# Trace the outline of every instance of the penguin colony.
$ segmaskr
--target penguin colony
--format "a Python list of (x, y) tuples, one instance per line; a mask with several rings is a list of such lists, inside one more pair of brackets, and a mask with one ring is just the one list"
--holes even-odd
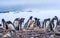
[[(54, 16), (51, 20), (50, 18), (44, 19), (43, 23), (42, 24), (41, 26), (40, 19), (36, 17), (34, 19), (33, 16), (30, 16), (30, 17), (24, 25), (23, 29), (22, 26), (24, 22), (25, 18), (16, 18), (13, 22), (13, 23), (10, 21), (5, 21), (5, 19), (2, 19), (1, 21), (2, 23), (0, 25), (0, 29), (4, 30), (8, 33), (4, 34), (3, 38), (4, 37), (6, 37), (10, 38), (11, 37), (11, 33), (15, 33), (16, 35), (16, 32), (21, 31), (31, 30), (35, 30), (36, 31), (37, 30), (38, 32), (40, 28), (41, 29), (43, 29), (45, 33), (47, 31), (51, 32), (49, 31), (55, 32), (57, 30), (55, 29), (59, 27), (60, 29), (60, 19), (59, 21), (57, 16)], [(40, 30), (40, 31), (41, 31), (42, 30)], [(0, 33), (1, 33), (1, 32), (0, 31)]]

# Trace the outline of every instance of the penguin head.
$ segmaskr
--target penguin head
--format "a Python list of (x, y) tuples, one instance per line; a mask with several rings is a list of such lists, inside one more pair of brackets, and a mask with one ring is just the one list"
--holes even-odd
[(34, 19), (37, 20), (36, 16)]
[(3, 20), (2, 18), (2, 22), (5, 22), (4, 18)]
[(12, 24), (12, 22), (11, 21), (7, 21), (7, 24)]
[(46, 19), (43, 20), (45, 21), (50, 21), (50, 18)]
[(21, 20), (20, 19), (20, 18), (16, 18), (15, 21)]
[(32, 17), (34, 16), (30, 16), (30, 19), (34, 18)]
[(57, 20), (59, 18), (56, 16), (54, 16), (54, 19)]
[(57, 16), (53, 16), (56, 18), (57, 18)]
[(24, 22), (25, 18), (21, 18), (20, 21), (20, 22)]

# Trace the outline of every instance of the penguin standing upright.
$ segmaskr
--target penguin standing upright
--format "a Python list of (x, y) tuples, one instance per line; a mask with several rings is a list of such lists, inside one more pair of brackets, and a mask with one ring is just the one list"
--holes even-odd
[(22, 30), (22, 25), (25, 19), (26, 18), (21, 18), (19, 21), (19, 30)]
[(50, 18), (46, 19), (44, 19), (43, 26), (44, 29), (46, 30), (50, 30), (49, 26), (50, 28), (49, 23), (50, 25)]
[(55, 30), (58, 25), (58, 17), (56, 15), (52, 20), (51, 24), (52, 23), (53, 30)]
[(49, 26), (50, 24), (50, 29), (51, 31), (55, 31), (55, 30), (58, 25), (58, 17), (56, 16), (51, 20)]
[(16, 18), (13, 23), (15, 28), (17, 31), (22, 30), (22, 23), (23, 23), (25, 18), (21, 18), (20, 20), (20, 18)]
[(14, 27), (12, 22), (11, 21), (7, 21), (6, 29), (7, 27), (9, 31), (16, 33), (16, 31)]
[(40, 21), (38, 20), (41, 20), (37, 18), (33, 18), (35, 19), (35, 28), (37, 25), (40, 29), (41, 26)]
[(24, 27), (25, 29), (29, 27), (29, 22), (32, 20), (33, 16), (30, 16), (30, 17), (26, 23), (25, 23)]
[(7, 21), (6, 23), (7, 25), (6, 26), (6, 30), (7, 30), (5, 34), (2, 36), (5, 38), (11, 38), (12, 34), (16, 34), (16, 31), (14, 27), (12, 22), (11, 21)]
[(13, 23), (16, 30), (18, 31), (19, 29), (19, 22), (20, 18), (16, 18)]
[(2, 21), (2, 23), (1, 23), (4, 29), (6, 29), (6, 22), (3, 18)]
[(52, 21), (51, 20), (49, 24), (50, 28), (50, 31), (55, 31), (53, 29), (54, 25), (52, 25)]

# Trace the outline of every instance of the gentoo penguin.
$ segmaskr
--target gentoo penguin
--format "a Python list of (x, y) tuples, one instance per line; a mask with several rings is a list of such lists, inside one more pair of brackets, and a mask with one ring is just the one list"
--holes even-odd
[(43, 26), (42, 27), (47, 30), (49, 30), (50, 25), (49, 27), (50, 22), (50, 18), (46, 19), (44, 19)]
[(6, 29), (6, 22), (3, 18), (2, 21), (2, 23), (1, 23), (4, 29)]
[(17, 33), (16, 32), (12, 22), (11, 21), (7, 21), (7, 23), (6, 28), (11, 32)]
[(29, 20), (27, 28), (29, 29), (33, 29), (34, 27), (34, 25), (35, 21), (33, 20)]
[(18, 31), (19, 29), (19, 22), (20, 18), (16, 18), (13, 23), (16, 30)]
[(35, 28), (37, 26), (40, 28), (41, 25), (39, 20), (41, 20), (37, 18), (33, 18), (35, 19), (35, 26), (34, 24)]
[(21, 18), (20, 20), (20, 18), (16, 18), (13, 23), (16, 30), (18, 31), (22, 29), (22, 23), (23, 23), (25, 18)]
[(26, 18), (21, 18), (19, 21), (19, 28), (20, 26), (19, 30), (22, 30), (22, 25), (25, 19)]
[(58, 25), (58, 17), (56, 15), (51, 21), (53, 29), (54, 31)]
[(41, 25), (39, 20), (41, 19), (37, 19), (37, 26), (39, 26), (40, 28)]
[(7, 21), (6, 24), (7, 22), (6, 29), (7, 30), (9, 30), (2, 36), (5, 38), (11, 38), (12, 34), (16, 34), (16, 31), (11, 21)]
[(11, 38), (13, 33), (14, 34), (16, 35), (16, 31), (14, 26), (12, 22), (10, 21), (6, 21), (6, 28), (7, 32), (2, 36), (5, 38)]
[(29, 23), (28, 23), (31, 19), (32, 21), (33, 16), (30, 16), (30, 17), (26, 23), (25, 22), (24, 28), (27, 28)]

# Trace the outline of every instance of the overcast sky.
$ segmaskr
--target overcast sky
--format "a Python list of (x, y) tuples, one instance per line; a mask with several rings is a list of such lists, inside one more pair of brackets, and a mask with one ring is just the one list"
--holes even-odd
[(47, 9), (60, 9), (60, 0), (0, 0), (0, 7), (4, 7), (17, 6), (23, 6), (20, 8), (34, 8)]
[(0, 0), (0, 5), (19, 5), (30, 4), (60, 4), (60, 0)]

